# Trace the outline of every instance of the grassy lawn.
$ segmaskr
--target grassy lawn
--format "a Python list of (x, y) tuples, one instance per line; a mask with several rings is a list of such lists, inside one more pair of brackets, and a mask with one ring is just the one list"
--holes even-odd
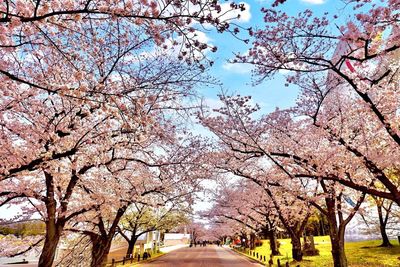
[[(346, 254), (350, 266), (355, 267), (400, 266), (400, 247), (397, 240), (392, 240), (391, 242), (394, 246), (391, 248), (386, 248), (376, 247), (382, 242), (379, 240), (350, 242), (345, 244)], [(329, 236), (314, 237), (316, 248), (320, 251), (320, 256), (306, 256), (300, 264), (301, 267), (312, 267), (333, 266), (331, 254), (331, 248)], [(300, 263), (294, 263), (291, 257), (291, 246), (290, 239), (280, 239), (281, 246), (280, 247), (281, 256), (274, 257), (274, 262), (276, 265), (276, 261), (279, 257), (283, 266), (287, 261), (291, 262), (291, 266), (295, 266)], [(255, 249), (254, 251), (262, 255), (266, 255), (267, 261), (268, 261), (270, 253), (269, 246), (269, 241), (263, 241), (263, 245)]]

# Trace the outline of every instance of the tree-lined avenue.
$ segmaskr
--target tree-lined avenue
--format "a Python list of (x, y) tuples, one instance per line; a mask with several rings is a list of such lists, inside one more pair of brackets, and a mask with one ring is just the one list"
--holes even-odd
[(208, 247), (185, 248), (179, 249), (171, 252), (166, 255), (159, 258), (149, 263), (140, 266), (174, 267), (200, 267), (211, 266), (215, 267), (230, 266), (246, 267), (255, 266), (260, 266), (260, 264), (251, 262), (251, 261), (243, 257), (242, 257), (226, 248), (214, 246), (206, 246)]

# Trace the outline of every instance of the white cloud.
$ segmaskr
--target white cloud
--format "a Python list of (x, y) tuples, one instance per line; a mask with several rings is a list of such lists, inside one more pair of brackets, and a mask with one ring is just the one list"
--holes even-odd
[(218, 109), (224, 106), (223, 102), (219, 99), (213, 98), (206, 98), (203, 103), (204, 105), (212, 110), (214, 109)]
[[(304, 3), (318, 5), (323, 4), (327, 2), (327, 0), (299, 0)], [(274, 1), (270, 0), (256, 0), (257, 2), (265, 4), (266, 3), (271, 3)]]
[(239, 74), (246, 74), (250, 73), (253, 67), (253, 66), (249, 64), (245, 64), (231, 63), (227, 62), (222, 66), (223, 68), (224, 69), (230, 72), (236, 73)]
[(323, 4), (327, 1), (325, 0), (300, 0), (305, 3), (318, 5)]
[(199, 31), (195, 31), (192, 35), (189, 35), (190, 38), (193, 37), (193, 39), (197, 40), (202, 43), (207, 43), (205, 44), (211, 45), (211, 43), (213, 40), (203, 32)]

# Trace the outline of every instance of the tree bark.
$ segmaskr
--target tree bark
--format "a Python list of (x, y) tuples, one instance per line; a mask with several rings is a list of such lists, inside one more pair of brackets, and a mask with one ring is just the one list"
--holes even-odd
[(382, 244), (378, 247), (391, 247), (392, 245), (389, 240), (386, 230), (386, 228), (387, 220), (384, 219), (382, 209), (382, 205), (381, 205), (377, 203), (378, 214), (379, 218), (379, 225), (380, 231), (382, 238)]
[(44, 172), (46, 187), (46, 197), (45, 202), (47, 214), (45, 240), (43, 249), (39, 258), (38, 267), (50, 267), (53, 265), (58, 244), (64, 227), (66, 222), (59, 218), (57, 221), (56, 214), (57, 208), (57, 204), (55, 198), (54, 187), (54, 183), (53, 176), (46, 172)]
[[(78, 174), (73, 169), (73, 174), (68, 184), (67, 188), (63, 197), (60, 201), (60, 210), (57, 212), (57, 203), (55, 193), (54, 178), (52, 174), (46, 171), (43, 172), (44, 174), (46, 186), (46, 197), (44, 201), (46, 208), (47, 215), (45, 241), (39, 260), (38, 267), (51, 267), (53, 265), (58, 244), (67, 221), (72, 218), (71, 216), (67, 217), (65, 215), (68, 209), (69, 200), (73, 193), (74, 188), (79, 180)], [(81, 168), (78, 173), (83, 174), (91, 168), (91, 164)], [(85, 213), (85, 208), (80, 211)], [(75, 213), (76, 215), (80, 213)]]
[(274, 230), (270, 230), (268, 234), (270, 243), (271, 254), (274, 256), (281, 255), (279, 251), (279, 250), (277, 242), (276, 232)]
[(107, 261), (107, 256), (111, 246), (111, 240), (105, 239), (98, 235), (94, 236), (96, 237), (92, 237), (92, 251), (91, 255), (92, 255), (91, 267), (101, 267), (106, 265)]
[(380, 226), (380, 230), (382, 238), (382, 244), (378, 246), (381, 247), (390, 247), (394, 246), (390, 243), (390, 241), (386, 232), (386, 227), (381, 225)]
[[(320, 218), (319, 222), (320, 224), (320, 235), (323, 236), (325, 235), (325, 229), (324, 222), (324, 218)], [(323, 216), (322, 214), (321, 216)]]
[(293, 235), (291, 235), (292, 251), (292, 258), (297, 261), (302, 261), (303, 254), (302, 252), (301, 241), (301, 237)]
[(344, 245), (344, 241), (345, 225), (338, 226), (338, 222), (336, 217), (335, 208), (335, 200), (333, 199), (326, 198), (325, 201), (327, 205), (327, 218), (329, 226), (329, 233), (331, 241), (332, 251), (331, 251), (334, 263), (334, 267), (348, 267), (347, 259), (345, 254)]
[(48, 222), (46, 225), (46, 235), (44, 244), (39, 260), (38, 266), (41, 267), (49, 267), (53, 266), (53, 263), (55, 259), (55, 256), (58, 244), (61, 236), (61, 232), (58, 226), (54, 224), (48, 226), (49, 224)]
[(256, 234), (252, 233), (250, 235), (250, 249), (253, 250), (255, 249), (255, 235)]
[(90, 235), (92, 243), (92, 256), (91, 267), (98, 267), (105, 266), (107, 262), (107, 256), (110, 250), (111, 244), (117, 230), (118, 223), (125, 212), (128, 206), (124, 206), (119, 208), (116, 214), (112, 224), (107, 233), (103, 221), (100, 216), (98, 226), (101, 234), (94, 234)]
[(332, 254), (334, 263), (334, 267), (348, 267), (347, 260), (344, 249), (344, 242), (340, 242), (336, 243), (332, 242)]
[(133, 233), (130, 240), (129, 240), (128, 244), (128, 248), (126, 254), (127, 257), (131, 257), (132, 256), (133, 258), (134, 247), (138, 238), (138, 236), (137, 236)]

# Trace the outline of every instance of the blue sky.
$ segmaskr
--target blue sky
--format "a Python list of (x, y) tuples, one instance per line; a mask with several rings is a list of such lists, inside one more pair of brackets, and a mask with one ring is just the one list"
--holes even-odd
[[(261, 106), (261, 112), (265, 114), (272, 111), (277, 107), (284, 108), (294, 105), (297, 93), (296, 87), (284, 87), (285, 81), (283, 75), (277, 75), (274, 79), (268, 80), (257, 86), (251, 86), (251, 79), (250, 66), (235, 64), (229, 64), (226, 62), (234, 57), (234, 52), (246, 52), (250, 46), (245, 44), (226, 33), (220, 34), (211, 32), (207, 34), (208, 42), (218, 47), (218, 52), (214, 54), (210, 55), (214, 60), (215, 64), (211, 70), (211, 75), (217, 78), (223, 85), (223, 89), (229, 93), (245, 95), (251, 95), (254, 102)], [(321, 15), (326, 12), (330, 14), (341, 14), (340, 20), (346, 21), (351, 12), (350, 8), (344, 9), (344, 2), (340, 0), (287, 0), (287, 2), (279, 7), (289, 14), (294, 15), (306, 9), (311, 9), (317, 15)], [(248, 8), (242, 15), (241, 19), (236, 23), (245, 28), (251, 27), (256, 28), (264, 27), (263, 16), (260, 10), (263, 7), (269, 8), (274, 0), (248, 0), (241, 3), (245, 3)], [(199, 92), (203, 95), (210, 107), (215, 107), (218, 102), (218, 96), (219, 90), (214, 88), (202, 88)]]

